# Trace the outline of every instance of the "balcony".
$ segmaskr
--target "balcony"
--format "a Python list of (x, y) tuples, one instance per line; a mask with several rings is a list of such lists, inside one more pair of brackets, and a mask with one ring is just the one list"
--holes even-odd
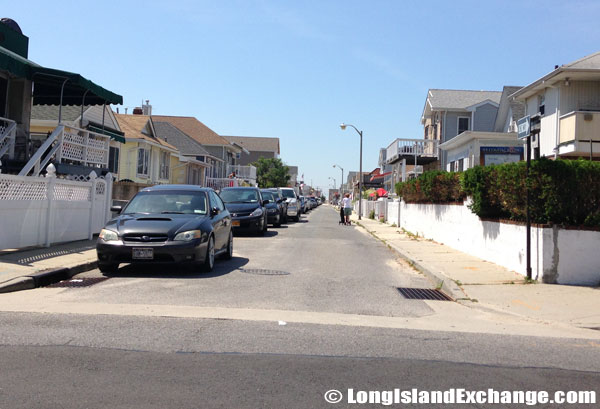
[(256, 180), (256, 168), (253, 166), (231, 165), (227, 165), (227, 175), (235, 174), (236, 178), (248, 181), (255, 182)]
[(439, 156), (439, 150), (438, 145), (439, 141), (426, 139), (404, 139), (398, 138), (387, 147), (386, 152), (386, 163), (390, 164), (395, 163), (403, 159), (416, 161), (418, 165), (424, 165), (436, 161)]
[(600, 112), (584, 111), (574, 111), (560, 117), (560, 140), (557, 148), (559, 156), (576, 156), (587, 157), (600, 156)]

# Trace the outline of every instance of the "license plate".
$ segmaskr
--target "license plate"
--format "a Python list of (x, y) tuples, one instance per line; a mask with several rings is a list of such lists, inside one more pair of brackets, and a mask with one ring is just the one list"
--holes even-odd
[(132, 251), (132, 259), (144, 259), (148, 260), (149, 259), (153, 259), (153, 249), (151, 248), (133, 248)]
[(240, 225), (240, 222), (236, 220), (232, 221), (232, 226), (237, 227), (241, 226)]

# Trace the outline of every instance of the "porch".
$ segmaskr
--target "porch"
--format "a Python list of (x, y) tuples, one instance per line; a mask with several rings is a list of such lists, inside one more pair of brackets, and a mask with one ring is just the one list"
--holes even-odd
[(557, 147), (557, 155), (567, 157), (580, 157), (592, 159), (600, 157), (600, 111), (573, 111), (560, 117), (559, 132), (559, 144)]
[(408, 163), (419, 165), (425, 165), (436, 161), (439, 156), (439, 141), (426, 139), (409, 139), (397, 138), (386, 148), (386, 164), (392, 164), (401, 161), (405, 158)]

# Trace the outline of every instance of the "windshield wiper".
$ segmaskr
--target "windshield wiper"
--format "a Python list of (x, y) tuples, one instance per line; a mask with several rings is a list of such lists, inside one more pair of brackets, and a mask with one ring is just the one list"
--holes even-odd
[(162, 211), (161, 214), (184, 214), (184, 212), (174, 211)]

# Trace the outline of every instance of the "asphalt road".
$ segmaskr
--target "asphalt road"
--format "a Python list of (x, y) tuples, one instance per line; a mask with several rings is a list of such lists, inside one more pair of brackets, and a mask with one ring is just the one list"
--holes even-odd
[[(425, 391), (464, 388), (471, 390), (593, 390), (600, 393), (600, 343), (596, 340), (516, 335), (512, 330), (526, 332), (532, 323), (514, 323), (505, 317), (489, 316), (455, 303), (406, 300), (395, 291), (398, 286), (431, 287), (430, 282), (403, 263), (383, 244), (364, 234), (358, 227), (337, 226), (337, 213), (323, 205), (295, 224), (269, 231), (267, 237), (235, 237), (234, 260), (218, 262), (214, 273), (205, 274), (173, 268), (124, 267), (111, 278), (87, 288), (44, 288), (7, 295), (0, 314), (0, 408), (303, 408), (360, 406), (346, 403), (328, 404), (322, 396), (330, 389), (380, 390), (418, 388)], [(404, 407), (458, 407), (453, 405), (398, 405)], [(84, 275), (102, 277), (97, 269)], [(487, 407), (479, 404), (466, 404), (459, 407)], [(422, 322), (427, 322), (427, 330), (418, 329)], [(596, 405), (573, 405), (569, 407), (592, 407)], [(527, 407), (523, 405), (505, 405), (500, 407)]]

